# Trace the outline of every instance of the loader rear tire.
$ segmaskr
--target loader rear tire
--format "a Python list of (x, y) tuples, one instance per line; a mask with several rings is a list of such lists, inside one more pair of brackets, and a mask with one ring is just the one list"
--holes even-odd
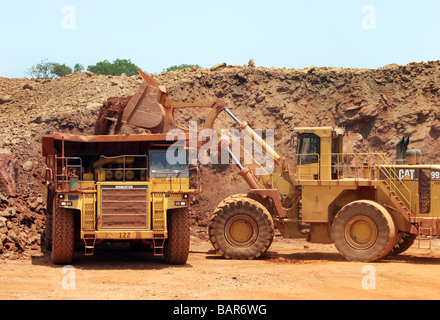
[(367, 200), (363, 200), (350, 203), (339, 211), (334, 220), (333, 225), (333, 235), (334, 243), (339, 252), (347, 259), (352, 261), (371, 262), (378, 260), (389, 254), (396, 243), (397, 239), (397, 229), (394, 221), (392, 217), (385, 208), (375, 202)]
[(75, 240), (75, 227), (74, 216), (73, 211), (68, 209), (62, 208), (57, 208), (55, 213), (52, 217), (53, 221), (53, 225), (52, 252), (52, 259), (53, 263), (66, 265), (73, 263)]
[(242, 195), (236, 195), (223, 200), (218, 206), (214, 212), (209, 224), (209, 238), (214, 248), (219, 254), (228, 259), (243, 260), (252, 260), (260, 257), (269, 249), (274, 237), (274, 225), (273, 220), (269, 212), (261, 203)]
[(398, 234), (396, 243), (391, 251), (390, 255), (395, 256), (401, 254), (409, 249), (414, 243), (417, 237), (417, 235), (406, 232), (399, 232)]
[(164, 257), (166, 262), (173, 265), (182, 265), (186, 264), (189, 255), (190, 239), (190, 216), (188, 208), (177, 209), (169, 210), (167, 215), (168, 227), (168, 238), (165, 243), (164, 250)]

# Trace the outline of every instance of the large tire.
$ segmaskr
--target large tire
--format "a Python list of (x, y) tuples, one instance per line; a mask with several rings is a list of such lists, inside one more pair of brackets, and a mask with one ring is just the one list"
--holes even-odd
[(274, 237), (274, 225), (273, 220), (269, 212), (261, 203), (242, 195), (235, 195), (224, 200), (220, 203), (214, 212), (209, 224), (209, 238), (214, 248), (219, 254), (228, 259), (243, 260), (252, 260), (260, 257), (269, 249)]
[(390, 253), (397, 240), (397, 229), (394, 221), (392, 217), (385, 208), (375, 202), (367, 200), (362, 200), (353, 202), (342, 208), (336, 216), (333, 223), (333, 235), (334, 243), (339, 252), (347, 259), (352, 261), (371, 262), (381, 259)]
[(165, 243), (164, 250), (164, 257), (166, 262), (173, 265), (181, 265), (186, 264), (188, 258), (190, 245), (190, 216), (188, 208), (181, 208), (181, 209), (168, 210), (167, 220), (168, 226), (168, 238)]
[(73, 211), (68, 209), (62, 208), (58, 208), (53, 216), (53, 228), (52, 251), (52, 259), (53, 263), (66, 265), (73, 263), (75, 240), (75, 227), (74, 216)]
[(52, 232), (53, 222), (53, 214), (56, 202), (55, 195), (53, 188), (48, 188), (47, 193), (46, 204), (45, 225), (44, 242), (44, 246), (47, 250), (51, 250), (52, 246), (52, 236), (53, 230)]
[(396, 243), (391, 251), (390, 255), (395, 256), (400, 254), (408, 250), (414, 243), (417, 237), (417, 235), (406, 232), (399, 232), (398, 234)]

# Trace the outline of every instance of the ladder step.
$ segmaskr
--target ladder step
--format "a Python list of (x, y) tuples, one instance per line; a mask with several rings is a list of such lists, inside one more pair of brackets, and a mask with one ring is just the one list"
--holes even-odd
[[(431, 227), (419, 227), (418, 242), (418, 246), (419, 250), (421, 247), (420, 245), (422, 240), (421, 237), (422, 235), (427, 236), (428, 239), (422, 239), (425, 240), (429, 240), (429, 245), (428, 249), (431, 249), (432, 247), (432, 234), (433, 228)], [(423, 232), (425, 231), (428, 231), (428, 233)]]
[(84, 255), (87, 256), (91, 256), (94, 254), (94, 250), (96, 241), (96, 239), (93, 235), (93, 238), (85, 238), (84, 241), (85, 246), (84, 247)]
[(153, 252), (154, 256), (163, 256), (163, 252), (166, 238), (162, 235), (156, 235), (153, 239)]

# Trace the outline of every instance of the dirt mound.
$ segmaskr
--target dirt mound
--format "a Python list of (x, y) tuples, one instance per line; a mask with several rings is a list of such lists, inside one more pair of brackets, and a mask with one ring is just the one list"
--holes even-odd
[[(104, 102), (102, 106), (97, 120), (95, 126), (94, 135), (107, 135), (119, 132), (122, 126), (121, 118), (124, 110), (131, 98), (132, 97), (127, 97), (123, 98), (113, 97)], [(114, 126), (113, 133), (111, 128)]]
[[(440, 153), (438, 138), (440, 134), (440, 62), (412, 63), (405, 66), (391, 65), (376, 69), (309, 68), (300, 70), (218, 65), (210, 69), (191, 68), (152, 76), (157, 82), (167, 87), (171, 100), (189, 102), (224, 99), (239, 119), (246, 121), (255, 129), (275, 129), (275, 149), (288, 158), (293, 154), (288, 145), (291, 131), (295, 126), (319, 126), (330, 125), (343, 126), (349, 134), (347, 142), (348, 151), (389, 152), (390, 158), (394, 156), (396, 142), (404, 135), (411, 135), (411, 146), (422, 150), (425, 162), (435, 163)], [(44, 229), (45, 189), (42, 179), (45, 172), (41, 157), (41, 136), (55, 131), (87, 135), (108, 131), (113, 122), (104, 118), (115, 118), (125, 100), (134, 94), (142, 81), (141, 76), (125, 77), (102, 76), (86, 72), (51, 80), (0, 78), (0, 139), (0, 165), (8, 163), (7, 168), (0, 173), (0, 181), (11, 181), (0, 184), (0, 250), (5, 258), (13, 258), (39, 247)], [(193, 199), (193, 221), (200, 226), (206, 226), (208, 215), (221, 199), (232, 194), (247, 192), (248, 188), (238, 175), (235, 167), (221, 168), (213, 166), (204, 166), (202, 180), (203, 194), (197, 199)], [(202, 124), (207, 110), (178, 110), (175, 115), (181, 126), (186, 126), (189, 120), (197, 120)], [(221, 115), (216, 125), (216, 129), (236, 127), (234, 123), (226, 116)], [(142, 129), (123, 126), (120, 133), (144, 133)], [(112, 112), (100, 114), (103, 103), (108, 103)], [(95, 129), (95, 122), (99, 117), (103, 126)], [(7, 189), (15, 182), (15, 190)], [(119, 97), (112, 100), (108, 97)]]

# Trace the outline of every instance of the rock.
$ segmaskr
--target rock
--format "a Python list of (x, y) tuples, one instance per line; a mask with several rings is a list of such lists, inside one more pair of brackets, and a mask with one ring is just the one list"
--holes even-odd
[(264, 101), (266, 98), (266, 96), (265, 95), (261, 95), (256, 98), (256, 103), (260, 103)]
[(29, 236), (27, 240), (27, 243), (31, 245), (34, 244), (41, 244), (41, 235), (37, 234), (33, 234), (29, 235)]
[(0, 154), (0, 192), (4, 192), (11, 196), (16, 196), (16, 187), (18, 176), (17, 163), (17, 159), (13, 155), (9, 154)]
[(211, 67), (210, 70), (210, 71), (214, 72), (212, 71), (218, 71), (226, 67), (227, 65), (224, 61), (223, 63), (217, 64)]
[(41, 116), (37, 116), (36, 118), (31, 121), (31, 123), (40, 124), (43, 122), (42, 119), (42, 117)]
[(31, 85), (27, 84), (26, 83), (23, 87), (23, 89), (26, 89), (33, 90), (33, 87)]
[(33, 161), (29, 160), (25, 162), (22, 166), (24, 171), (28, 172), (32, 171), (32, 170), (34, 166), (34, 165)]
[(399, 65), (395, 64), (390, 64), (386, 65), (382, 68), (385, 70), (397, 70), (401, 67)]
[(16, 214), (16, 210), (13, 208), (7, 208), (6, 210), (2, 211), (0, 211), (0, 217), (10, 218), (15, 216)]
[(8, 204), (8, 200), (7, 197), (0, 193), (0, 203), (3, 203)]
[(252, 59), (248, 62), (248, 66), (253, 68), (254, 66), (255, 68), (255, 63), (253, 59)]
[(431, 129), (437, 132), (440, 132), (440, 120), (437, 119), (433, 121), (431, 125)]
[(9, 95), (3, 95), (5, 96), (1, 96), (0, 99), (0, 105), (8, 102), (12, 101), (11, 98), (11, 96)]
[(86, 106), (86, 110), (92, 111), (95, 112), (99, 112), (102, 105), (101, 103), (91, 103)]
[(19, 251), (17, 250), (21, 247), (17, 235), (14, 230), (9, 230), (9, 231), (6, 236), (4, 243), (5, 248), (9, 251)]
[(0, 217), (0, 228), (2, 227), (6, 227), (6, 224), (7, 218), (3, 217)]
[(33, 221), (33, 219), (31, 215), (27, 213), (23, 213), (19, 216), (20, 222), (21, 224), (26, 226), (29, 227), (32, 225)]
[(32, 201), (29, 205), (29, 208), (33, 211), (35, 211), (40, 204), (41, 203), (37, 203), (39, 202), (35, 200), (36, 201)]

